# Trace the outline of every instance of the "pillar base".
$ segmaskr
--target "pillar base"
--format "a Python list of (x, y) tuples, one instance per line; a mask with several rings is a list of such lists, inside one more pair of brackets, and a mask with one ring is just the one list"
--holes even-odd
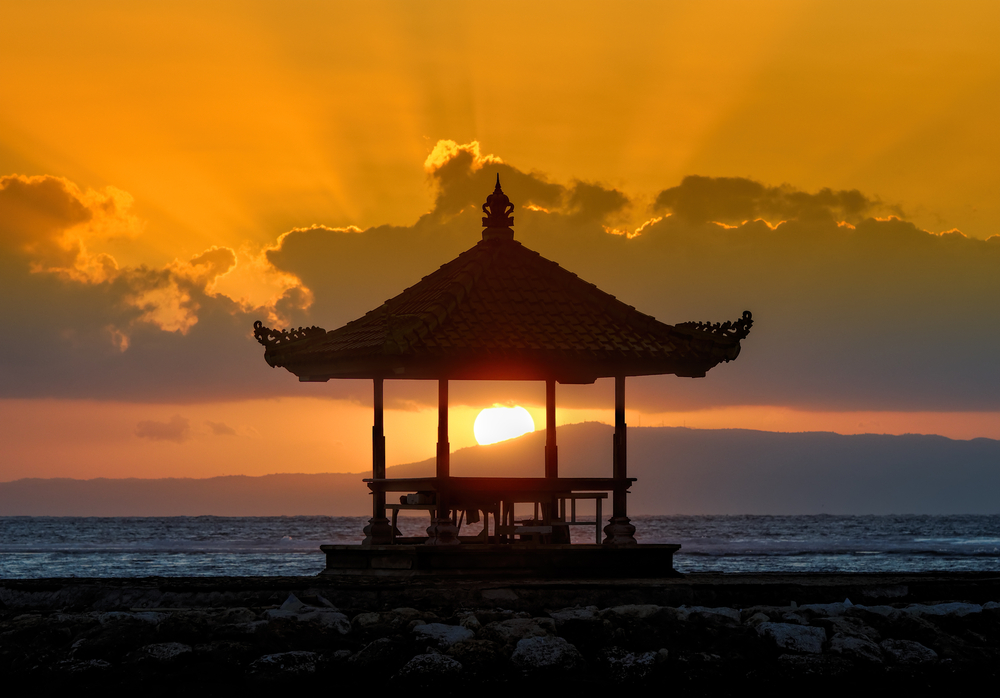
[(626, 516), (622, 517), (614, 517), (609, 520), (609, 524), (603, 528), (606, 536), (602, 544), (614, 546), (634, 546), (638, 544), (634, 537), (635, 527), (630, 523), (630, 519)]
[(459, 545), (458, 533), (458, 529), (453, 523), (450, 517), (444, 518), (434, 518), (431, 524), (426, 530), (428, 534), (428, 538), (424, 545)]
[(392, 545), (392, 531), (390, 523), (388, 519), (384, 517), (374, 517), (369, 520), (368, 525), (364, 527), (365, 538), (362, 543), (363, 546), (384, 545)]

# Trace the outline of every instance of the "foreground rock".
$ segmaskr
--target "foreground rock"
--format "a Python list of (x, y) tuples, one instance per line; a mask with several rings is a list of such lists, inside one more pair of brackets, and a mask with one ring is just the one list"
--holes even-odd
[(274, 685), (337, 689), (398, 686), (457, 687), (553, 685), (578, 689), (618, 686), (736, 686), (755, 681), (787, 681), (822, 691), (850, 680), (888, 688), (968, 685), (972, 681), (995, 680), (1000, 661), (1000, 603), (947, 599), (941, 602), (853, 604), (848, 599), (833, 603), (752, 606), (664, 605), (642, 603), (602, 606), (586, 605), (517, 611), (496, 606), (449, 608), (436, 603), (434, 610), (408, 606), (386, 609), (377, 605), (339, 608), (321, 595), (289, 595), (268, 607), (166, 608), (146, 610), (0, 611), (0, 670), (9, 682), (30, 681), (41, 690), (109, 686), (157, 692), (163, 687), (190, 692), (273, 692)]

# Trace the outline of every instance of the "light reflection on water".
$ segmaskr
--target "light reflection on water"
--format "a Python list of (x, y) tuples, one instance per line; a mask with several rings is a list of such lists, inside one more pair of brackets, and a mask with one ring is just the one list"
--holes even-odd
[[(359, 544), (367, 517), (0, 517), (0, 578), (62, 577), (315, 575), (324, 567), (319, 545), (327, 543)], [(681, 543), (682, 549), (675, 557), (675, 567), (681, 572), (855, 572), (1000, 571), (1000, 516), (820, 516), (634, 516), (640, 543)], [(422, 535), (428, 523), (426, 516), (400, 516), (399, 529), (404, 536)], [(594, 543), (595, 527), (577, 526), (570, 529), (575, 543)]]

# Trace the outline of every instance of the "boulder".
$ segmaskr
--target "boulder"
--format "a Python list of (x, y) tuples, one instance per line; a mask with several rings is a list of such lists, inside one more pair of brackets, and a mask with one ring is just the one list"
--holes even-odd
[[(616, 625), (624, 623), (647, 620), (663, 611), (665, 607), (647, 604), (630, 604), (626, 605), (617, 606), (602, 610), (600, 616), (609, 620)], [(667, 610), (675, 616), (678, 612), (674, 609)]]
[(666, 650), (655, 652), (649, 651), (640, 653), (630, 652), (619, 647), (611, 647), (600, 653), (598, 657), (598, 661), (605, 673), (616, 683), (633, 684), (643, 683), (652, 676), (656, 667), (666, 659)]
[(797, 613), (807, 618), (840, 616), (846, 613), (853, 605), (848, 598), (845, 601), (825, 604), (805, 604), (797, 607)]
[(779, 648), (801, 653), (818, 654), (822, 652), (826, 635), (825, 631), (821, 628), (785, 623), (766, 622), (755, 626), (758, 634), (773, 641)]
[(591, 606), (584, 608), (563, 609), (549, 613), (556, 626), (558, 634), (579, 647), (585, 648), (594, 648), (607, 645), (614, 628), (610, 621), (601, 617), (596, 606)]
[(848, 636), (866, 639), (876, 643), (880, 641), (881, 637), (878, 631), (857, 618), (842, 616), (832, 616), (834, 617), (817, 618), (812, 621), (812, 626), (825, 628), (830, 637), (836, 634), (842, 634)]
[(479, 639), (471, 639), (456, 643), (450, 646), (446, 652), (450, 656), (462, 664), (467, 673), (483, 676), (502, 676), (509, 663), (508, 655), (504, 653), (503, 648), (495, 642)]
[(549, 612), (549, 617), (553, 619), (557, 628), (561, 631), (564, 626), (568, 624), (577, 622), (588, 623), (600, 620), (597, 606), (581, 607), (562, 609), (557, 611)]
[(407, 661), (406, 648), (400, 642), (387, 638), (379, 638), (364, 647), (356, 653), (350, 656), (347, 663), (356, 669), (381, 673), (386, 672), (393, 673)]
[(841, 633), (833, 634), (830, 643), (830, 651), (851, 659), (874, 663), (883, 663), (882, 649), (870, 639)]
[(719, 617), (730, 620), (737, 624), (741, 623), (741, 614), (739, 610), (726, 607), (683, 606), (677, 609), (677, 615), (682, 620), (687, 620), (693, 615), (697, 615)]
[(394, 677), (396, 681), (415, 681), (422, 684), (423, 680), (445, 678), (452, 677), (462, 672), (463, 667), (460, 662), (446, 655), (436, 653), (416, 655), (405, 664)]
[(891, 660), (899, 664), (919, 664), (938, 660), (938, 654), (933, 650), (915, 641), (894, 639), (886, 639), (879, 645)]
[(112, 664), (104, 660), (98, 659), (92, 659), (88, 660), (66, 660), (57, 664), (54, 668), (58, 671), (78, 677), (82, 678), (96, 674), (102, 674), (107, 672), (113, 668)]
[(904, 612), (912, 615), (923, 616), (963, 617), (975, 613), (980, 613), (984, 608), (977, 604), (954, 602), (931, 605), (914, 604), (905, 608)]
[(447, 625), (442, 623), (427, 623), (413, 627), (412, 631), (417, 642), (425, 643), (430, 646), (440, 649), (446, 649), (454, 644), (475, 638), (475, 633), (471, 630), (462, 626)]
[(519, 640), (511, 657), (512, 663), (527, 673), (544, 672), (567, 673), (584, 668), (584, 659), (576, 647), (560, 637), (546, 636), (537, 636)]
[(484, 626), (477, 635), (481, 639), (492, 641), (505, 648), (512, 649), (521, 639), (554, 635), (556, 630), (555, 623), (551, 618), (513, 618), (508, 620), (493, 622)]
[(186, 656), (190, 656), (193, 651), (192, 647), (186, 644), (175, 642), (167, 642), (146, 645), (140, 648), (133, 654), (133, 658), (140, 661), (151, 661), (159, 663), (175, 662)]
[(136, 624), (157, 625), (167, 618), (169, 614), (157, 612), (132, 612), (110, 611), (97, 614), (97, 621), (104, 625)]
[(475, 613), (469, 612), (462, 612), (457, 614), (460, 625), (474, 632), (478, 632), (481, 628), (482, 624)]
[(267, 677), (276, 677), (290, 675), (299, 675), (315, 673), (319, 656), (316, 652), (302, 651), (291, 651), (287, 652), (265, 655), (252, 662), (249, 668), (250, 674)]
[(195, 645), (193, 649), (199, 660), (208, 662), (214, 666), (236, 665), (243, 665), (253, 656), (259, 654), (252, 643), (227, 640), (215, 640), (206, 643)]

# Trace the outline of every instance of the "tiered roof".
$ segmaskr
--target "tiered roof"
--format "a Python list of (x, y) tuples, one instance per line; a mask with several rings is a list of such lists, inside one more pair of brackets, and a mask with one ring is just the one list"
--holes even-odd
[[(489, 215), (482, 241), (370, 313), (333, 331), (309, 328), (289, 332), (275, 331), (255, 322), (255, 337), (266, 347), (265, 358), (272, 367), (284, 367), (304, 381), (323, 381), (335, 378), (504, 379), (526, 380), (555, 379), (562, 383), (589, 383), (600, 377), (666, 374), (700, 377), (720, 362), (736, 359), (753, 322), (748, 310), (739, 321), (722, 324), (685, 323), (672, 327), (638, 311), (515, 241), (509, 228), (495, 224), (497, 216)], [(507, 202), (503, 219), (508, 225), (513, 221), (505, 215), (514, 207)]]

